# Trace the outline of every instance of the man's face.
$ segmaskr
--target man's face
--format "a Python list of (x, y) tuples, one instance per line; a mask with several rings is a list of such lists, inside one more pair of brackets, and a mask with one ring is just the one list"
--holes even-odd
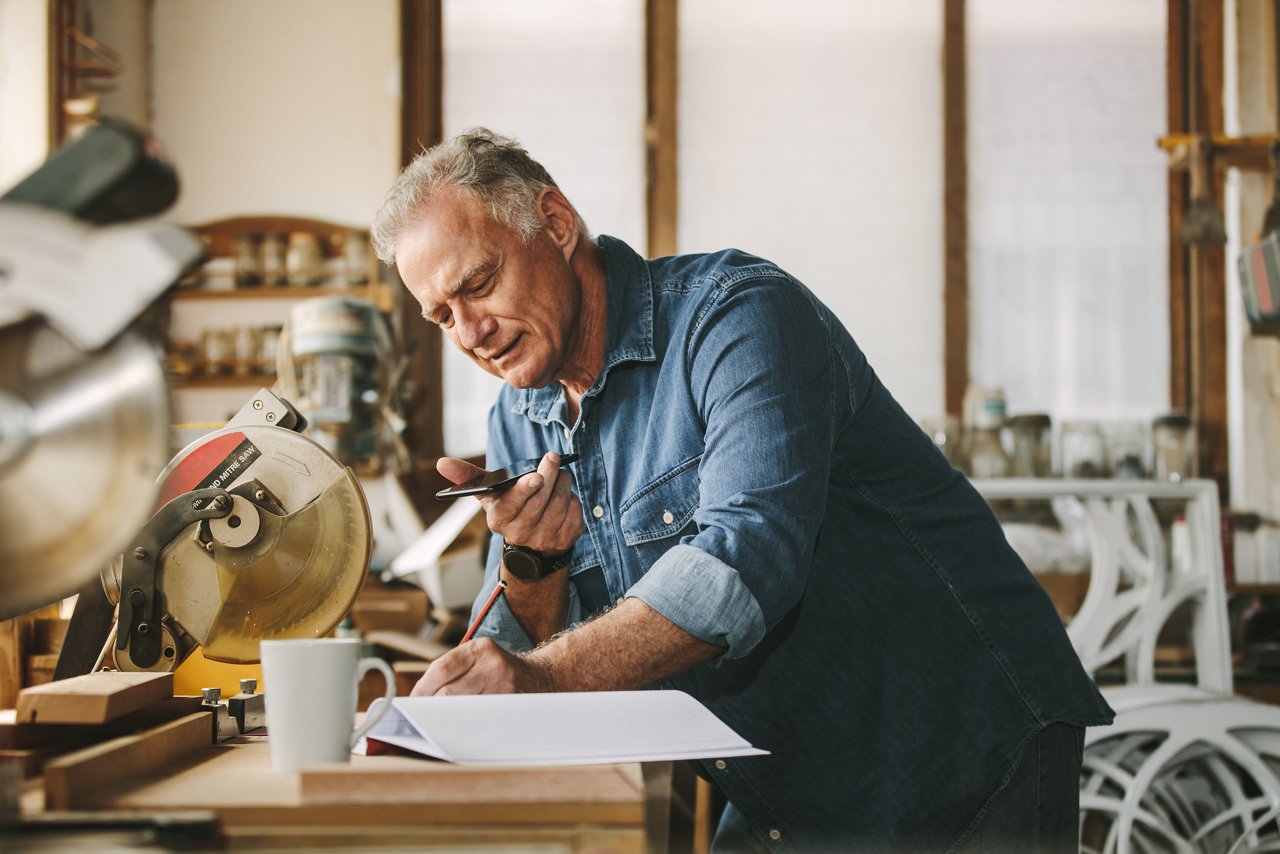
[(485, 205), (469, 192), (451, 187), (439, 191), (417, 223), (405, 231), (396, 249), (396, 265), (408, 289), (423, 308), (423, 316), (440, 326), (453, 343), (485, 370), (517, 388), (539, 388), (557, 379), (568, 355), (579, 315), (580, 283), (567, 262), (572, 248), (559, 248), (545, 227), (527, 244), (513, 230), (492, 219)]

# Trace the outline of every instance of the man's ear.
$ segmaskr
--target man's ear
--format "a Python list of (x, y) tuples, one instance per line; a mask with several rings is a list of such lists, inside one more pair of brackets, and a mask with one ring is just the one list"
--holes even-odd
[(535, 208), (544, 222), (547, 234), (561, 251), (567, 262), (576, 248), (580, 235), (576, 213), (564, 195), (556, 187), (544, 187), (535, 199)]

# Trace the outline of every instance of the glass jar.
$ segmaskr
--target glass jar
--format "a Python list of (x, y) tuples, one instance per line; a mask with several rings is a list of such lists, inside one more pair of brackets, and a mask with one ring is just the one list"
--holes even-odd
[(305, 287), (319, 284), (324, 279), (324, 264), (319, 241), (316, 234), (309, 232), (294, 232), (290, 235), (286, 258), (286, 267), (289, 286)]
[(262, 328), (261, 333), (261, 371), (267, 375), (275, 375), (277, 371), (277, 363), (280, 337), (282, 332), (282, 325), (269, 325)]
[(260, 237), (256, 234), (238, 234), (233, 239), (232, 253), (234, 266), (234, 282), (237, 287), (253, 287), (262, 284), (262, 267), (260, 251)]
[(1156, 479), (1177, 482), (1196, 477), (1196, 440), (1192, 422), (1188, 413), (1176, 412), (1157, 417), (1152, 423), (1152, 442), (1154, 450), (1154, 475)]
[(963, 453), (971, 477), (978, 478), (1000, 478), (1010, 476), (1010, 461), (1002, 442), (1001, 433), (1005, 423), (1005, 397), (1002, 389), (972, 386), (966, 392), (965, 402), (966, 436)]
[(206, 374), (217, 375), (228, 372), (233, 364), (234, 343), (228, 331), (221, 329), (208, 329), (203, 332), (201, 338), (201, 360)]
[(349, 232), (343, 238), (343, 248), (344, 273), (347, 284), (353, 287), (362, 286), (368, 283), (369, 279), (368, 256), (368, 235), (364, 232)]
[(268, 286), (281, 286), (287, 284), (286, 239), (283, 234), (271, 233), (263, 236), (261, 244), (261, 270), (263, 283)]
[(1107, 476), (1106, 454), (1107, 442), (1101, 425), (1097, 422), (1076, 420), (1064, 422), (1061, 436), (1062, 470), (1062, 477), (1085, 479), (1102, 478)]
[(233, 338), (234, 346), (234, 371), (236, 375), (245, 376), (258, 373), (261, 359), (260, 329), (254, 326), (242, 326), (235, 329)]
[(1141, 479), (1146, 477), (1148, 472), (1149, 442), (1145, 423), (1138, 421), (1120, 421), (1111, 425), (1109, 433), (1109, 457), (1112, 476), (1119, 479)]
[(1049, 415), (1041, 413), (1030, 413), (1011, 417), (1008, 422), (1011, 438), (1012, 451), (1010, 465), (1010, 471), (1013, 477), (1049, 477), (1052, 473), (1052, 423)]

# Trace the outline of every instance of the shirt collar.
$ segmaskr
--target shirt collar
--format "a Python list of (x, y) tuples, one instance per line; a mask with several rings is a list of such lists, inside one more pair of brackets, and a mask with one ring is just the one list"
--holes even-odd
[[(603, 253), (606, 279), (606, 340), (603, 367), (587, 395), (599, 394), (612, 367), (629, 361), (655, 361), (653, 340), (653, 294), (649, 267), (645, 260), (621, 240), (600, 234), (595, 240)], [(543, 388), (522, 390), (513, 410), (541, 424), (567, 421), (567, 401), (561, 383), (554, 382)]]

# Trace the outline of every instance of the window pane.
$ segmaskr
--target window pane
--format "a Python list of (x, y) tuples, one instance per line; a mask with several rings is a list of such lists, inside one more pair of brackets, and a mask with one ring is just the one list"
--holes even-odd
[(974, 383), (1004, 387), (1010, 411), (1048, 411), (1057, 422), (1071, 418), (1147, 418), (1168, 407), (1167, 207), (1165, 159), (1155, 144), (1165, 127), (1165, 4), (1160, 0), (1112, 0), (1075, 3), (1017, 0), (969, 0), (969, 53), (971, 372)]
[[(643, 253), (645, 245), (644, 92), (644, 0), (446, 0), (444, 7), (444, 130), (447, 137), (479, 124), (518, 139), (551, 174), (595, 234), (604, 233), (621, 238)], [(483, 372), (448, 343), (444, 361), (445, 451), (456, 457), (483, 451), (487, 412), (501, 383)]]
[(689, 253), (733, 246), (771, 259), (802, 280), (842, 318), (898, 401), (919, 418), (941, 412), (943, 405), (942, 306), (941, 2), (815, 0), (783, 6), (769, 0), (699, 0), (680, 4), (679, 249)]

